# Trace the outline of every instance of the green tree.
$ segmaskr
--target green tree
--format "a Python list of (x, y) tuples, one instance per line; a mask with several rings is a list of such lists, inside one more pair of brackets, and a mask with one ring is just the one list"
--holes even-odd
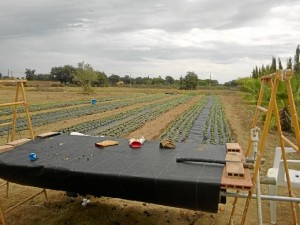
[(209, 86), (210, 80), (203, 80), (199, 79), (198, 82), (198, 86)]
[(186, 75), (182, 81), (181, 82), (180, 89), (191, 90), (196, 89), (198, 84), (198, 77), (194, 72), (188, 71)]
[(109, 82), (107, 75), (103, 72), (99, 71), (96, 71), (97, 79), (96, 84), (99, 86), (108, 86)]
[(1, 80), (3, 76), (1, 72), (0, 74), (0, 78)]
[(166, 76), (165, 79), (166, 82), (171, 85), (174, 84), (175, 80), (174, 79), (172, 76)]
[(255, 69), (253, 69), (252, 74), (252, 78), (255, 79), (257, 78), (257, 74)]
[(269, 65), (266, 65), (265, 71), (264, 75), (267, 75), (271, 73), (271, 69)]
[(294, 71), (297, 72), (300, 68), (299, 63), (299, 59), (300, 49), (299, 44), (296, 49), (296, 53), (294, 59)]
[(85, 61), (78, 63), (78, 67), (76, 69), (74, 76), (74, 81), (79, 83), (82, 87), (83, 92), (87, 94), (89, 94), (93, 92), (92, 86), (91, 86), (93, 82), (97, 81), (97, 75), (96, 73), (91, 66), (92, 65), (86, 64), (83, 62)]
[(289, 59), (287, 61), (287, 65), (286, 69), (292, 69), (292, 59), (290, 56)]
[(153, 78), (152, 81), (152, 85), (161, 86), (165, 84), (165, 80), (160, 77), (162, 76), (157, 77), (159, 78)]
[(278, 66), (279, 70), (282, 70), (283, 69), (282, 65), (281, 60), (278, 56)]
[(141, 77), (137, 77), (134, 79), (134, 83), (138, 85), (142, 85), (143, 83), (143, 78)]
[(266, 75), (266, 67), (265, 69), (264, 65), (262, 65), (261, 70), (261, 76), (262, 76)]
[(35, 80), (36, 76), (35, 74), (35, 70), (29, 69), (26, 68), (25, 73), (27, 81), (28, 80)]
[(115, 74), (112, 74), (112, 75), (108, 77), (109, 81), (111, 85), (115, 86), (117, 83), (118, 82), (120, 81), (120, 76)]
[(60, 81), (60, 82), (65, 84), (70, 83), (72, 83), (74, 74), (75, 74), (76, 68), (70, 65), (66, 65), (62, 67), (52, 67), (51, 70), (50, 74), (56, 78), (56, 80)]
[(122, 81), (125, 83), (123, 84), (128, 84), (126, 85), (131, 84), (131, 79), (129, 75), (125, 75), (125, 76), (121, 78), (121, 82)]
[(143, 79), (143, 84), (147, 85), (147, 86), (151, 85), (152, 81), (151, 77), (150, 79), (149, 76), (145, 77)]
[(276, 72), (277, 67), (276, 66), (276, 58), (274, 57), (272, 57), (272, 61), (269, 72), (272, 73)]
[[(294, 65), (293, 70), (294, 68), (295, 77), (299, 79), (297, 80), (300, 80), (300, 60), (299, 62), (300, 49), (299, 44), (296, 49), (296, 53), (294, 57)], [(300, 85), (299, 83), (298, 92), (299, 93), (300, 91)]]

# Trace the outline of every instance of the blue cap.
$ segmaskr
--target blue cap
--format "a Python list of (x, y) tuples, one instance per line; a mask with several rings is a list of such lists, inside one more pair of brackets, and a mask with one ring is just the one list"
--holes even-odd
[(30, 153), (29, 156), (30, 161), (34, 161), (37, 160), (37, 156), (36, 153)]

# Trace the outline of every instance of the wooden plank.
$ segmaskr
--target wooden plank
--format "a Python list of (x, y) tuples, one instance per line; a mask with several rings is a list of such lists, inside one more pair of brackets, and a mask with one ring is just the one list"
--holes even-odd
[(227, 152), (241, 152), (241, 145), (240, 147), (239, 143), (226, 143), (226, 148)]
[(21, 80), (15, 79), (17, 80), (0, 80), (0, 83), (19, 83), (23, 82), (24, 83), (28, 81), (26, 80)]
[(31, 141), (31, 139), (25, 138), (17, 140), (10, 142), (9, 142), (5, 145), (10, 145), (16, 147), (14, 146), (18, 146), (30, 141)]
[(250, 174), (250, 170), (245, 168), (244, 170), (245, 172), (244, 177), (242, 178), (237, 179), (232, 177), (227, 177), (226, 173), (226, 169), (224, 167), (221, 181), (221, 187), (227, 189), (245, 190), (249, 190), (251, 189), (253, 185)]
[(58, 132), (45, 132), (47, 133), (43, 133), (36, 136), (39, 138), (45, 138), (57, 135), (61, 134)]
[(4, 123), (0, 124), (0, 127), (3, 127), (12, 125), (12, 122), (6, 122), (8, 123)]
[(10, 145), (2, 145), (4, 146), (0, 146), (0, 153), (1, 153), (12, 150), (13, 148), (14, 150), (14, 146)]
[(241, 162), (226, 162), (226, 166), (225, 167), (226, 171), (226, 175), (229, 177), (242, 178), (244, 177), (244, 170), (243, 163)]
[(4, 107), (11, 106), (20, 105), (26, 103), (23, 101), (18, 101), (20, 102), (16, 102), (4, 103), (0, 104), (0, 107)]

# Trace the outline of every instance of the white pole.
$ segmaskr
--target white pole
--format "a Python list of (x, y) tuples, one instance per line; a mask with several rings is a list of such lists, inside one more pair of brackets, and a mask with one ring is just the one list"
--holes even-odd
[[(259, 169), (258, 171), (258, 175), (256, 181), (256, 186), (257, 204), (257, 214), (259, 225), (261, 225), (263, 224), (262, 217), (261, 198), (260, 181)], [(257, 127), (250, 129), (251, 140), (253, 144), (253, 152), (254, 160), (256, 160), (258, 152), (258, 146), (259, 138), (258, 134), (260, 130), (258, 127)]]

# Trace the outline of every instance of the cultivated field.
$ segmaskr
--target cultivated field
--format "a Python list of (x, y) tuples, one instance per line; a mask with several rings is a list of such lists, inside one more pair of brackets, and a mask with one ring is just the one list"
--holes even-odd
[[(200, 131), (196, 141), (206, 144), (223, 144), (227, 142), (239, 142), (243, 149), (246, 149), (250, 127), (254, 113), (255, 106), (247, 103), (243, 97), (243, 93), (236, 91), (220, 90), (181, 91), (168, 89), (109, 88), (98, 88), (93, 95), (83, 95), (78, 88), (44, 88), (28, 87), (26, 90), (34, 132), (38, 134), (50, 131), (59, 131), (67, 133), (75, 131), (93, 135), (118, 136), (128, 139), (144, 136), (146, 140), (159, 140), (163, 138), (172, 138), (174, 142), (184, 142), (193, 141), (191, 134), (196, 126)], [(49, 203), (46, 203), (44, 197), (40, 196), (10, 212), (7, 216), (8, 224), (14, 225), (49, 224), (103, 224), (108, 225), (147, 224), (228, 224), (233, 199), (228, 198), (226, 205), (219, 205), (219, 212), (215, 214), (131, 201), (106, 197), (98, 198), (90, 198), (91, 202), (85, 207), (81, 206), (82, 198), (70, 198), (66, 196), (65, 192), (49, 190)], [(34, 188), (11, 184), (9, 193), (10, 197), (5, 199), (5, 188), (1, 187), (1, 200), (5, 209), (38, 190)], [(271, 131), (268, 137), (264, 156), (266, 160), (261, 170), (261, 174), (265, 175), (268, 168), (272, 167), (275, 148), (278, 144), (276, 132)], [(289, 203), (278, 203), (278, 224), (292, 224), (291, 208)], [(26, 129), (25, 113), (20, 107), (16, 138), (30, 136)], [(0, 103), (15, 101), (15, 88), (0, 86)], [(256, 213), (256, 202), (253, 200), (248, 211), (247, 224), (257, 224)], [(240, 221), (244, 206), (245, 200), (239, 199), (235, 217), (236, 225)], [(11, 110), (0, 108), (0, 124), (8, 121), (11, 117)], [(269, 211), (269, 202), (263, 201), (263, 219), (266, 224), (270, 224)], [(0, 128), (0, 143), (4, 144), (10, 137), (7, 128)], [(262, 186), (262, 193), (267, 194), (268, 186)], [(286, 190), (282, 189), (278, 192), (283, 195), (287, 195)], [(91, 99), (97, 99), (97, 104), (91, 104)], [(299, 197), (300, 193), (295, 192)]]

